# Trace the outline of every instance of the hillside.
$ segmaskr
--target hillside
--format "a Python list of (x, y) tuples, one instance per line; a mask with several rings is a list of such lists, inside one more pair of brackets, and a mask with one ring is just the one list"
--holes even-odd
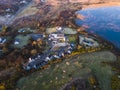
[[(84, 85), (85, 87), (86, 86), (86, 81), (89, 82), (89, 78), (90, 78), (92, 74), (93, 77), (94, 75), (96, 79), (99, 84), (98, 88), (99, 87), (103, 90), (111, 90), (110, 86), (110, 79), (113, 74), (112, 70), (111, 72), (111, 67), (107, 65), (104, 65), (100, 62), (112, 62), (116, 60), (116, 56), (112, 53), (108, 51), (103, 51), (99, 52), (89, 53), (87, 54), (77, 55), (73, 57), (66, 59), (60, 63), (53, 65), (52, 65), (48, 68), (46, 70), (42, 70), (34, 73), (31, 75), (27, 77), (24, 77), (18, 81), (18, 85), (17, 85), (20, 89), (21, 90), (61, 90), (59, 89), (66, 90), (74, 90), (72, 86), (69, 87), (69, 84), (66, 83), (70, 82), (72, 79), (73, 81), (77, 78), (79, 79), (83, 79), (82, 83), (83, 82), (85, 82)], [(75, 86), (73, 83), (74, 88), (77, 88), (82, 86)], [(67, 88), (67, 87), (71, 89), (64, 89), (62, 88)], [(86, 90), (84, 86), (84, 88), (85, 89), (78, 89), (81, 90)], [(89, 87), (89, 90), (91, 90), (90, 89), (89, 85), (87, 88)], [(65, 86), (64, 86), (65, 84), (67, 85)], [(79, 84), (81, 84), (80, 82)]]

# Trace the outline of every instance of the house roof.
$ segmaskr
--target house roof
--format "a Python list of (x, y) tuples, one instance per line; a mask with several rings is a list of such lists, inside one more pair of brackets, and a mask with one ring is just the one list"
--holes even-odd
[(32, 67), (37, 64), (44, 62), (44, 59), (38, 59), (33, 61), (29, 63), (27, 64)]
[(54, 33), (50, 33), (53, 34), (64, 34), (61, 32), (52, 32)]
[(2, 44), (6, 42), (6, 39), (5, 38), (1, 38), (0, 36), (0, 44)]
[(32, 34), (31, 36), (33, 40), (43, 39), (44, 37), (44, 35), (42, 34)]
[[(27, 64), (31, 66), (44, 62), (45, 62), (45, 58), (50, 54), (50, 51), (49, 51), (45, 53), (40, 55), (36, 55), (32, 57), (33, 61), (29, 63)], [(40, 56), (40, 57), (39, 58), (39, 56)]]

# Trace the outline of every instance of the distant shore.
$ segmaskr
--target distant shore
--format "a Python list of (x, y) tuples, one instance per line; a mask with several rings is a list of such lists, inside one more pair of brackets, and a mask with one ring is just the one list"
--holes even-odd
[(110, 2), (106, 3), (108, 2), (104, 3), (94, 4), (83, 5), (83, 9), (82, 7), (83, 11), (85, 9), (92, 8), (96, 8), (105, 7), (116, 6), (120, 6), (120, 2)]

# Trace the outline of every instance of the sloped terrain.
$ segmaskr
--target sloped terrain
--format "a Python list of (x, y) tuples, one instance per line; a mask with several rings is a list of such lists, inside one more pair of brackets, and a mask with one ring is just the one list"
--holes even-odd
[[(96, 79), (97, 78), (99, 85), (100, 88), (102, 88), (102, 90), (111, 90), (110, 85), (110, 81), (111, 77), (113, 74), (112, 70), (111, 72), (111, 67), (107, 65), (104, 65), (100, 62), (112, 62), (116, 60), (116, 56), (112, 53), (108, 51), (100, 51), (102, 52), (86, 53), (88, 54), (77, 55), (73, 57), (66, 59), (61, 62), (57, 64), (52, 65), (48, 68), (44, 70), (38, 71), (27, 77), (24, 77), (18, 81), (18, 85), (17, 85), (20, 90), (57, 90), (64, 89), (61, 87), (65, 87), (64, 85), (72, 80), (74, 80), (76, 78), (87, 79), (91, 73), (92, 74), (95, 75)], [(77, 81), (84, 82), (84, 81), (77, 80)], [(68, 89), (71, 90), (75, 90), (73, 89)]]

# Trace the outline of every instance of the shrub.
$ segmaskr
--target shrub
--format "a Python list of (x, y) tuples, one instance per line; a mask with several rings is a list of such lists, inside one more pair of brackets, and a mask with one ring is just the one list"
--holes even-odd
[(90, 78), (89, 76), (89, 81), (91, 85), (95, 85), (96, 83), (96, 81), (94, 77), (92, 75)]
[(120, 88), (120, 78), (118, 78), (118, 75), (114, 75), (113, 77), (112, 75), (112, 83), (111, 81), (112, 90), (119, 90)]
[(0, 84), (0, 90), (5, 90), (5, 85), (4, 84)]

